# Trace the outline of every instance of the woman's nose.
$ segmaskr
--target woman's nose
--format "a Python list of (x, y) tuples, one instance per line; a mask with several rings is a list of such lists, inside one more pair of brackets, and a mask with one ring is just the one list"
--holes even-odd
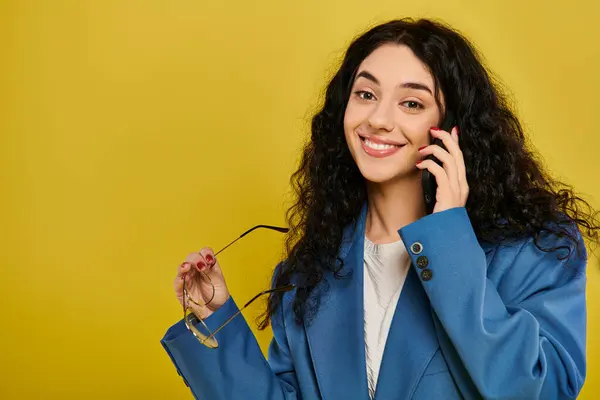
[(368, 120), (369, 125), (374, 129), (390, 131), (393, 130), (393, 118), (392, 113), (393, 111), (391, 105), (380, 102), (369, 117)]

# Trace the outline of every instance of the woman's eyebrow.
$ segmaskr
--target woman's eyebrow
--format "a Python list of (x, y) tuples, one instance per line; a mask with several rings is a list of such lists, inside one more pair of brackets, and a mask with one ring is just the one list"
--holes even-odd
[[(415, 82), (405, 82), (398, 85), (398, 87), (412, 89), (425, 91), (432, 95), (434, 95), (432, 91), (426, 84)], [(381, 85), (377, 78), (375, 78), (373, 74), (365, 70), (363, 70), (357, 74), (356, 80), (361, 77), (369, 80), (378, 85)]]

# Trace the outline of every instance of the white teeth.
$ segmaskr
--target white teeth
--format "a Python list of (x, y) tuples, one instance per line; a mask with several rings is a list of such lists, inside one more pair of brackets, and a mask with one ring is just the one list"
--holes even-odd
[(391, 149), (399, 146), (394, 145), (374, 143), (368, 139), (364, 139), (366, 140), (364, 141), (367, 147), (377, 150), (384, 150)]

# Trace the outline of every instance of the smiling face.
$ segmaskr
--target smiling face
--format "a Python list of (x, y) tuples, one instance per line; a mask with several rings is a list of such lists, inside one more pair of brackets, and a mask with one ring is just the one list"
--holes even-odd
[(386, 44), (373, 51), (360, 65), (353, 85), (344, 118), (344, 128), (346, 141), (353, 157), (364, 178), (369, 182), (383, 183), (421, 173), (414, 165), (420, 158), (418, 148), (429, 144), (429, 128), (437, 125), (440, 118), (440, 111), (434, 96), (434, 80), (427, 68), (406, 45)]

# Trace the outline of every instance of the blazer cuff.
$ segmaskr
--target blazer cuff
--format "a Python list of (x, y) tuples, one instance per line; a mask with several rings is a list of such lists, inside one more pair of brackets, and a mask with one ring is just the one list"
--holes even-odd
[[(212, 332), (213, 332), (236, 313), (240, 310), (231, 295), (228, 300), (218, 309), (208, 317), (203, 320)], [(183, 319), (182, 319), (169, 328), (161, 341), (167, 343), (171, 342), (183, 335), (193, 335), (187, 328)], [(235, 319), (230, 322), (223, 330), (216, 334), (215, 337), (219, 341), (219, 336), (224, 332), (229, 331), (233, 332), (240, 328), (240, 324), (244, 325), (245, 321), (242, 315), (238, 315)], [(195, 325), (201, 332), (205, 331), (204, 326), (199, 322)]]
[[(465, 208), (457, 207), (429, 215), (406, 226), (398, 231), (406, 246), (417, 274), (428, 293), (434, 287), (442, 289), (442, 291), (457, 290), (473, 273), (485, 279), (485, 254), (479, 243)], [(476, 265), (484, 268), (472, 268)]]

